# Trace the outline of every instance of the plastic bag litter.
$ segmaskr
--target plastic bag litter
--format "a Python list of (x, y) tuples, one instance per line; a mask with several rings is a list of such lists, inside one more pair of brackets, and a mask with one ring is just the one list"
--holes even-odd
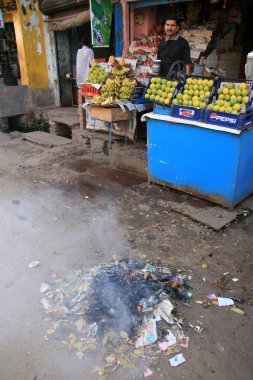
[(184, 354), (177, 354), (179, 355), (175, 355), (173, 358), (169, 359), (169, 361), (172, 367), (175, 367), (179, 365), (184, 363), (186, 361), (183, 355)]
[(151, 376), (153, 373), (151, 369), (150, 368), (146, 368), (143, 372), (143, 374), (145, 378)]
[(138, 348), (149, 345), (157, 341), (157, 334), (156, 323), (155, 319), (151, 318), (148, 318), (144, 320), (142, 335), (139, 337), (135, 343), (135, 347)]
[(36, 267), (40, 265), (40, 262), (38, 261), (34, 261), (30, 263), (29, 262), (28, 268), (32, 268)]
[(50, 286), (46, 283), (42, 283), (40, 287), (40, 292), (43, 293), (47, 292), (50, 288)]
[(160, 315), (160, 317), (166, 321), (166, 322), (170, 324), (174, 324), (173, 315), (172, 317), (171, 313), (174, 307), (173, 306), (171, 302), (167, 299), (165, 300), (164, 300), (159, 304), (158, 305), (156, 309), (156, 314)]
[(171, 346), (175, 345), (177, 342), (176, 336), (168, 329), (168, 331), (167, 329), (168, 333), (166, 337), (167, 342), (168, 340), (168, 345)]

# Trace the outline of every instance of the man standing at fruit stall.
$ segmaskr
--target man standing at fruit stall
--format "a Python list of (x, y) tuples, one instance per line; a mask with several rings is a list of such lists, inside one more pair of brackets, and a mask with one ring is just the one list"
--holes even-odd
[(81, 39), (82, 48), (77, 51), (76, 62), (76, 79), (77, 85), (78, 87), (86, 81), (88, 77), (88, 71), (94, 60), (94, 54), (93, 50), (89, 47), (89, 37), (87, 36), (82, 36)]
[(173, 63), (180, 60), (184, 62), (186, 74), (190, 75), (190, 67), (191, 63), (190, 52), (190, 48), (188, 42), (183, 38), (179, 34), (180, 25), (176, 17), (171, 16), (166, 19), (164, 28), (166, 36), (166, 38), (160, 42), (158, 48), (158, 52), (157, 59), (161, 60), (161, 68), (160, 75), (166, 77)]

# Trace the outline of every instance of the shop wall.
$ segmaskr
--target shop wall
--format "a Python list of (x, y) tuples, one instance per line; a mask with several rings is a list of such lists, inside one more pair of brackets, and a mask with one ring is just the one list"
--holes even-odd
[(156, 8), (154, 7), (150, 7), (148, 8), (136, 9), (134, 12), (134, 38), (135, 38), (143, 34), (144, 35), (149, 35), (150, 32), (155, 28), (156, 24)]
[(15, 30), (20, 64), (22, 83), (23, 85), (27, 85), (32, 89), (48, 88), (49, 83), (48, 78), (48, 71), (45, 44), (45, 40), (43, 20), (43, 16), (38, 7), (38, 0), (22, 0), (17, 2), (17, 11), (13, 15), (13, 19)]

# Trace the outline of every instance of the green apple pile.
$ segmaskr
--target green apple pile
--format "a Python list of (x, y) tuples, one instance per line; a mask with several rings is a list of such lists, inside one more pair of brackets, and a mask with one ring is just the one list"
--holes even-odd
[(108, 76), (108, 74), (96, 63), (94, 63), (90, 69), (88, 73), (88, 82), (90, 82), (96, 84), (103, 84)]
[(182, 92), (178, 93), (175, 98), (172, 102), (174, 104), (194, 107), (204, 109), (209, 101), (210, 97), (210, 92), (214, 83), (213, 80), (204, 79), (200, 79), (192, 77), (187, 78), (187, 79)]
[(157, 77), (153, 77), (151, 80), (149, 87), (146, 92), (145, 97), (147, 99), (165, 104), (165, 105), (169, 105), (173, 96), (175, 90), (178, 84), (178, 81), (171, 81), (164, 78)]
[(231, 83), (233, 82), (226, 83), (221, 83), (221, 87), (217, 90), (218, 98), (213, 104), (209, 104), (207, 108), (208, 110), (215, 111), (223, 112), (233, 114), (237, 114), (241, 112), (246, 112), (246, 107), (249, 101), (249, 93), (250, 89), (248, 83)]

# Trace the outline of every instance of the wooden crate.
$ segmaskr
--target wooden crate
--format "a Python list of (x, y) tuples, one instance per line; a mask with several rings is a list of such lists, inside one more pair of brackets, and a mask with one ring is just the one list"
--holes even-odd
[(90, 113), (93, 118), (96, 118), (105, 121), (110, 122), (114, 122), (123, 120), (127, 120), (131, 119), (132, 115), (130, 111), (129, 110), (123, 111), (118, 107), (110, 107), (112, 108), (105, 107), (91, 106), (90, 109)]

